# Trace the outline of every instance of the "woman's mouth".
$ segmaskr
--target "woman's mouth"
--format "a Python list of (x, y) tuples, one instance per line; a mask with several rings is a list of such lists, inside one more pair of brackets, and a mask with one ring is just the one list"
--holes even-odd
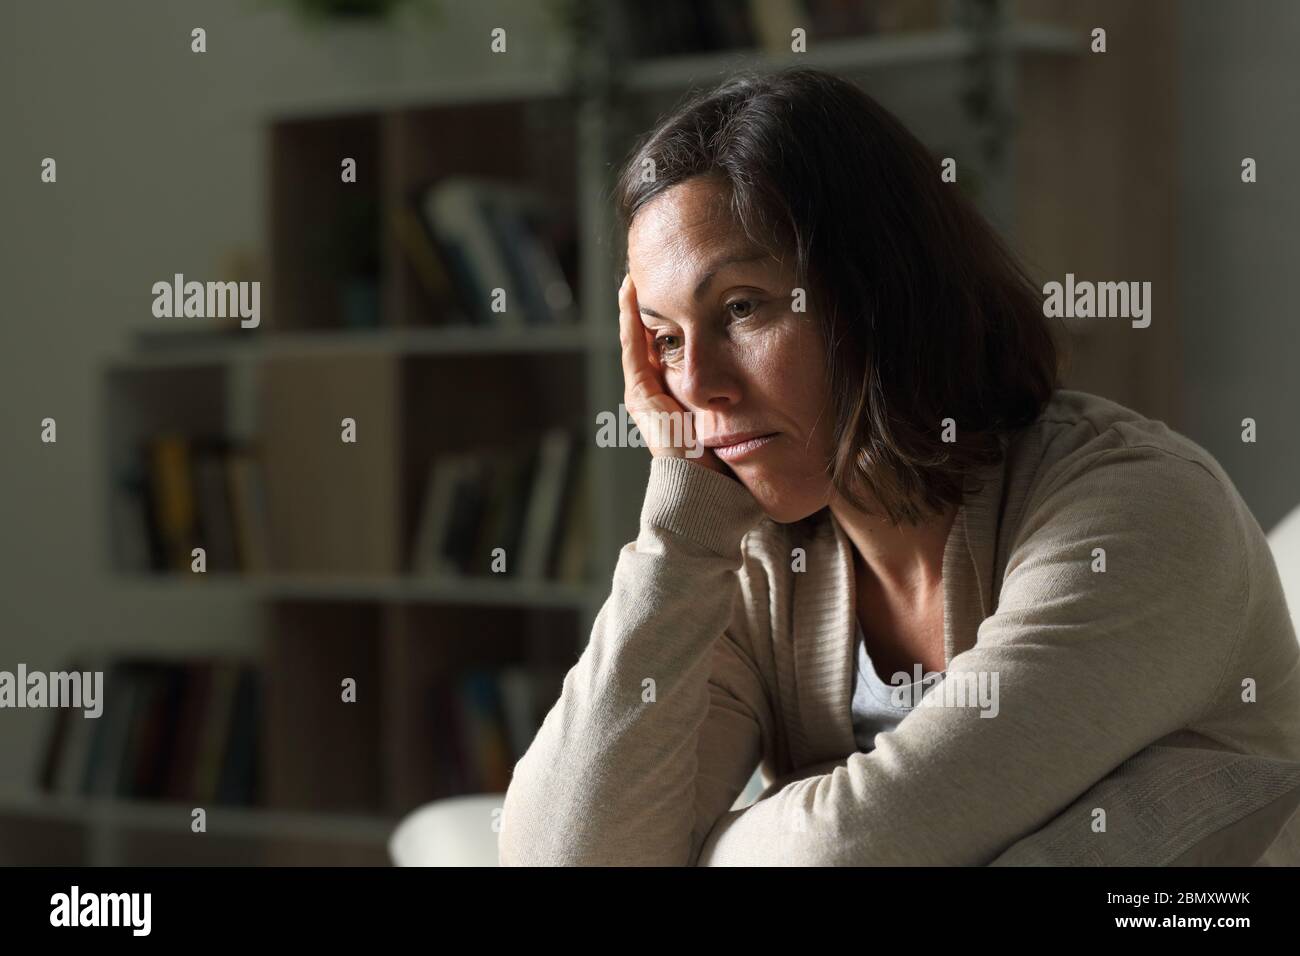
[(723, 460), (729, 463), (741, 461), (754, 455), (774, 441), (778, 433), (749, 432), (718, 435), (706, 441), (705, 445), (710, 448)]

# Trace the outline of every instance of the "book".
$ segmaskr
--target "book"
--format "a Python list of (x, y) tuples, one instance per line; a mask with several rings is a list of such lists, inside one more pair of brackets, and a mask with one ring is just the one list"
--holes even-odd
[(459, 570), (447, 560), (444, 549), (450, 526), (456, 488), (471, 461), (467, 455), (447, 455), (436, 458), (430, 467), (421, 510), (421, 517), (413, 545), (411, 569), (418, 574), (436, 576), (454, 573)]
[(463, 308), (457, 300), (458, 292), (446, 259), (446, 252), (441, 249), (415, 205), (419, 199), (415, 196), (396, 203), (390, 211), (390, 224), (397, 242), (435, 313), (448, 321), (462, 320), (466, 318)]
[(183, 699), (177, 715), (171, 757), (168, 763), (161, 797), (175, 801), (191, 801), (195, 796), (194, 784), (199, 742), (209, 706), (212, 666), (207, 661), (185, 663), (180, 669)]
[(118, 778), (123, 765), (142, 688), (140, 665), (136, 660), (120, 660), (114, 662), (105, 675), (103, 713), (94, 722), (89, 752), (82, 771), (80, 793), (84, 795), (109, 798), (116, 794)]
[(536, 473), (531, 489), (523, 529), (521, 554), (519, 562), (520, 576), (527, 579), (538, 580), (546, 577), (553, 544), (561, 518), (574, 438), (567, 429), (557, 428), (544, 433), (540, 443)]
[(206, 802), (214, 802), (217, 796), (224, 757), (229, 740), (240, 669), (238, 665), (227, 661), (213, 663), (210, 693), (207, 710), (197, 746), (195, 767), (192, 787), (194, 799)]
[(228, 450), (224, 442), (217, 439), (193, 444), (193, 465), (198, 515), (199, 536), (206, 553), (206, 566), (208, 571), (234, 572), (239, 570), (240, 564), (235, 537), (236, 533), (227, 478), (226, 460)]
[(156, 521), (161, 535), (168, 570), (190, 572), (192, 558), (191, 552), (197, 543), (197, 510), (188, 439), (179, 434), (162, 434), (148, 440), (149, 473)]
[[(462, 299), (476, 322), (503, 327), (576, 321), (575, 299), (548, 228), (558, 217), (550, 202), (537, 191), (504, 181), (460, 176), (443, 179), (427, 189), (422, 206), (424, 220), (445, 254), (462, 290)], [(504, 293), (504, 311), (494, 311), (497, 289)]]
[[(502, 256), (496, 239), (482, 213), (479, 185), (459, 178), (449, 178), (430, 188), (424, 199), (423, 214), (432, 232), (448, 251), (450, 260), (463, 292), (462, 297), (474, 320), (482, 324), (523, 325), (523, 314), (517, 290)], [(495, 288), (503, 290), (506, 298), (504, 312), (492, 313), (492, 302)]]
[(512, 766), (500, 696), (495, 675), (487, 672), (475, 670), (464, 675), (458, 688), (457, 695), (462, 731), (465, 736), (465, 748), (472, 762), (472, 779), (478, 792), (503, 792), (509, 783)]
[(249, 449), (236, 449), (228, 453), (225, 460), (226, 478), (237, 564), (241, 571), (251, 574), (262, 574), (269, 570), (271, 562), (268, 529), (267, 500), (261, 458)]
[(476, 567), (487, 568), (486, 561), (476, 562), (475, 550), (479, 539), (478, 532), (486, 512), (487, 502), (487, 462), (475, 457), (467, 457), (458, 473), (453, 491), (450, 518), (441, 552), (449, 567), (459, 574), (469, 573)]
[(412, 544), (410, 565), (415, 573), (432, 576), (484, 576), (492, 574), (494, 549), (503, 548), (506, 554), (505, 576), (535, 581), (558, 577), (562, 542), (567, 536), (586, 534), (581, 500), (585, 457), (573, 430), (563, 427), (549, 429), (536, 439), (508, 449), (492, 448), (441, 456), (430, 465), (419, 510), (420, 518)]
[[(83, 718), (80, 712), (66, 708), (55, 709), (36, 785), (45, 792), (119, 800), (155, 800), (251, 805), (258, 799), (256, 764), (260, 739), (261, 686), (260, 671), (253, 663), (208, 660), (184, 661), (128, 656), (96, 659), (70, 665), (80, 672), (99, 670), (105, 673), (103, 714), (97, 719)], [(214, 675), (216, 691), (208, 692)]]
[(467, 792), (501, 792), (506, 789), (515, 764), (525, 753), (563, 689), (567, 668), (550, 664), (514, 664), (494, 670), (474, 666), (458, 674), (443, 675), (432, 683), (430, 701), (438, 738), (430, 744), (430, 754), (438, 769), (439, 793), (443, 796)]
[[(82, 793), (85, 767), (89, 759), (94, 739), (104, 719), (104, 711), (99, 718), (87, 718), (82, 711), (60, 708), (57, 713), (67, 716), (67, 727), (62, 735), (53, 734), (48, 744), (56, 750), (47, 754), (44, 761), (48, 769), (44, 774), (51, 782), (50, 791), (68, 796)], [(74, 661), (69, 668), (87, 672), (101, 672), (106, 675), (103, 692), (107, 694), (107, 676), (111, 669), (111, 663), (101, 655), (92, 655), (81, 661)], [(101, 699), (101, 707), (107, 708), (107, 702)]]
[(147, 487), (147, 480), (140, 461), (134, 460), (113, 482), (111, 493), (111, 516), (113, 559), (115, 566), (126, 571), (139, 572), (165, 569), (165, 554)]
[(489, 479), (483, 518), (480, 522), (470, 565), (463, 569), (468, 573), (480, 572), (491, 568), (495, 563), (492, 556), (500, 548), (506, 557), (504, 576), (518, 576), (519, 547), (535, 468), (535, 454), (532, 448), (498, 452), (490, 457), (487, 464)]
[(554, 536), (548, 562), (549, 576), (556, 580), (572, 584), (583, 584), (588, 580), (591, 545), (590, 482), (590, 465), (587, 452), (583, 451), (575, 459), (567, 475), (559, 529)]
[(152, 662), (141, 662), (136, 665), (137, 689), (119, 764), (114, 774), (113, 791), (118, 797), (125, 798), (144, 795), (143, 777), (155, 772), (152, 764), (161, 758), (159, 738), (164, 717), (160, 712), (165, 705), (166, 683), (167, 673), (161, 666)]
[(192, 572), (194, 547), (204, 547), (207, 571), (230, 572), (261, 569), (268, 563), (265, 535), (265, 506), (260, 470), (252, 449), (219, 436), (191, 436), (168, 433), (142, 440), (134, 458), (123, 466), (114, 481), (112, 503), (115, 566), (125, 571)]
[(215, 802), (224, 805), (246, 805), (254, 803), (257, 791), (258, 741), (258, 727), (261, 722), (261, 700), (263, 691), (259, 673), (253, 666), (243, 665), (238, 667), (232, 702), (229, 731), (217, 778)]

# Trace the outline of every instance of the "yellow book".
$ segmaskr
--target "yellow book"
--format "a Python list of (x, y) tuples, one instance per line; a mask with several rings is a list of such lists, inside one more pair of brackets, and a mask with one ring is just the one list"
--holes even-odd
[(151, 471), (155, 498), (154, 505), (156, 518), (168, 557), (169, 566), (179, 571), (189, 571), (192, 559), (191, 552), (194, 540), (196, 507), (187, 439), (176, 435), (164, 435), (154, 439), (151, 444)]

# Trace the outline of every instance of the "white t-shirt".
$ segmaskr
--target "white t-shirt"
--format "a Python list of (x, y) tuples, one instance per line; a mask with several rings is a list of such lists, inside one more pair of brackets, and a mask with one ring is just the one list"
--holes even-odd
[[(865, 753), (874, 750), (875, 735), (894, 729), (931, 687), (938, 683), (943, 673), (919, 681), (911, 680), (886, 683), (880, 678), (867, 652), (863, 633), (859, 624), (857, 631), (856, 677), (851, 707), (855, 741), (859, 750)], [(896, 675), (890, 675), (892, 682)]]

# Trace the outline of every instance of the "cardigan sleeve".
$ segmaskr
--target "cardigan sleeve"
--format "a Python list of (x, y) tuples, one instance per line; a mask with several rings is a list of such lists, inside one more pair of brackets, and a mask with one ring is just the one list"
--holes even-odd
[[(1245, 544), (1232, 493), (1200, 464), (1148, 446), (1100, 452), (1032, 502), (1012, 548), (995, 613), (980, 624), (975, 646), (953, 657), (944, 677), (871, 752), (851, 754), (827, 772), (791, 783), (743, 810), (724, 813), (702, 848), (700, 865), (982, 865), (1062, 812), (1070, 803), (1134, 752), (1191, 723), (1241, 677), (1227, 670), (1246, 623), (1242, 612), (1249, 593)], [(1097, 561), (1104, 548), (1105, 571)]]
[(685, 459), (653, 458), (637, 540), (621, 549), (610, 594), (596, 619), (587, 647), (565, 677), (561, 695), (515, 768), (505, 799), (497, 844), (502, 865), (684, 865), (693, 862), (714, 822), (733, 805), (760, 760), (764, 740), (772, 733), (771, 708), (745, 634), (742, 615), (732, 615), (738, 599), (743, 536), (762, 516), (757, 502), (739, 482)]

